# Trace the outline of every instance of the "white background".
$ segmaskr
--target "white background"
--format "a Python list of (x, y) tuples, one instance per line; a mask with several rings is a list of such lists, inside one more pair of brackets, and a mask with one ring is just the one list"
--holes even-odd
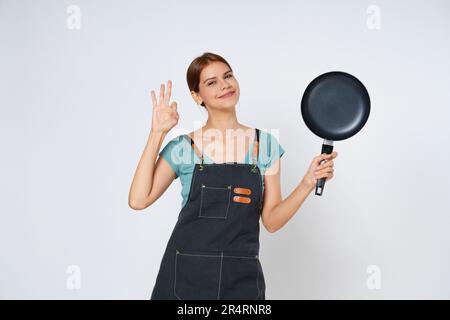
[[(242, 89), (237, 109), (239, 122), (265, 130), (279, 130), (279, 141), (286, 151), (281, 164), (282, 193), (285, 199), (299, 184), (313, 157), (319, 154), (322, 140), (307, 129), (300, 115), (300, 98), (309, 82), (322, 73), (335, 70), (346, 71), (361, 79), (370, 93), (372, 108), (367, 125), (354, 137), (336, 143), (335, 177), (327, 183), (322, 197), (311, 194), (293, 218), (278, 232), (271, 234), (261, 227), (261, 262), (266, 277), (266, 299), (343, 299), (450, 298), (450, 248), (449, 153), (450, 6), (448, 1), (180, 1), (0, 1), (0, 122), (1, 148), (0, 299), (149, 299), (162, 255), (181, 206), (181, 186), (178, 178), (154, 205), (140, 212), (130, 209), (127, 202), (131, 180), (149, 134), (152, 108), (149, 92), (171, 78), (181, 120), (162, 145), (179, 134), (192, 131), (203, 124), (207, 115), (191, 98), (186, 81), (186, 68), (195, 57), (207, 51), (222, 55), (231, 65)], [(81, 9), (81, 29), (70, 29), (71, 14), (66, 11), (71, 4)], [(367, 272), (370, 265), (379, 267), (381, 288), (372, 289), (366, 285), (373, 275)], [(80, 269), (80, 289), (71, 289), (72, 277), (70, 265)], [(375, 30), (373, 4), (379, 13)]]

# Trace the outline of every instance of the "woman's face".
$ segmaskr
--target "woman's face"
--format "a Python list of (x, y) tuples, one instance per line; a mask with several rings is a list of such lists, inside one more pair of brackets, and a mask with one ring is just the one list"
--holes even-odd
[[(222, 62), (212, 62), (203, 69), (200, 75), (199, 93), (192, 92), (194, 99), (199, 103), (203, 102), (208, 107), (221, 109), (235, 107), (240, 95), (239, 85), (232, 72), (226, 64)], [(225, 94), (232, 93), (229, 95)]]

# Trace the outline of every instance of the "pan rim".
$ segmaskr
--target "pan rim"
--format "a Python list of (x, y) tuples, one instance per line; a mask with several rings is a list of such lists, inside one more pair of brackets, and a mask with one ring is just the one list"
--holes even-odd
[[(370, 96), (367, 89), (362, 82), (355, 76), (347, 72), (336, 70), (326, 72), (315, 77), (307, 86), (304, 91), (301, 101), (301, 112), (303, 120), (308, 128), (316, 135), (324, 139), (335, 141), (344, 140), (349, 138), (358, 133), (364, 126), (369, 118), (371, 106)], [(323, 129), (317, 128), (310, 115), (307, 111), (309, 107), (307, 103), (308, 98), (315, 87), (325, 79), (334, 77), (335, 76), (339, 76), (351, 79), (352, 82), (356, 84), (355, 86), (361, 94), (362, 99), (365, 101), (361, 119), (358, 124), (346, 132), (330, 136)]]

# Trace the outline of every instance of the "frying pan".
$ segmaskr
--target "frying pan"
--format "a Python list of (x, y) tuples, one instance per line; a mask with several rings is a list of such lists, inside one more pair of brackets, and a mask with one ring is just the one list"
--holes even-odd
[[(339, 71), (332, 71), (320, 75), (310, 82), (304, 92), (301, 102), (301, 113), (306, 126), (316, 135), (324, 139), (322, 146), (322, 153), (332, 154), (333, 146), (333, 141), (337, 141), (347, 139), (359, 132), (365, 124), (369, 116), (370, 110), (370, 100), (369, 95), (365, 87), (360, 80), (351, 74)], [(326, 178), (321, 178), (316, 182), (315, 194), (321, 196), (325, 185)], [(321, 164), (327, 160), (323, 160), (319, 163)]]

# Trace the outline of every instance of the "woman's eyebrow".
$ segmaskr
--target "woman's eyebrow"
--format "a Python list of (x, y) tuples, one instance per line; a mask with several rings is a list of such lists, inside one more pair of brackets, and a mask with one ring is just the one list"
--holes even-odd
[[(209, 80), (212, 79), (216, 78), (217, 77), (212, 77), (210, 78), (209, 78), (203, 81), (203, 83), (204, 83)], [(233, 71), (231, 70), (227, 70), (229, 71), (226, 71), (223, 75), (227, 74), (228, 73)]]

